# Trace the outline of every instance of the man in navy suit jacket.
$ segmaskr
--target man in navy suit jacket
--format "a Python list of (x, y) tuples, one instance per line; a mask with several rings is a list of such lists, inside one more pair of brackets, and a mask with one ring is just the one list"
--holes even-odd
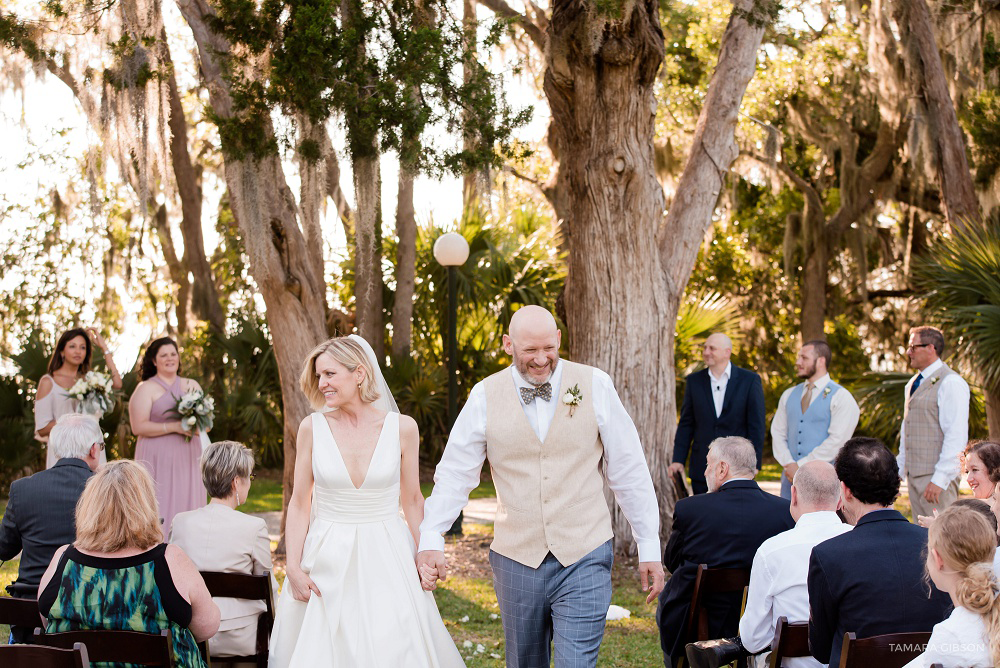
[[(36, 598), (39, 583), (57, 548), (75, 541), (75, 507), (87, 481), (98, 466), (100, 453), (104, 448), (103, 433), (94, 417), (78, 414), (63, 415), (50, 433), (48, 446), (59, 459), (51, 468), (12, 482), (9, 499), (0, 527), (0, 560), (6, 561), (21, 553), (17, 580), (7, 588), (15, 598)], [(11, 636), (15, 642), (29, 642), (33, 628), (13, 627)]]
[(809, 564), (808, 589), (810, 604), (809, 643), (812, 656), (823, 664), (839, 665), (844, 632), (853, 632), (860, 638), (891, 633), (931, 631), (934, 625), (949, 616), (952, 607), (949, 596), (926, 583), (924, 577), (927, 530), (909, 522), (891, 506), (899, 492), (900, 480), (896, 460), (882, 442), (873, 438), (858, 437), (847, 441), (835, 459), (835, 467), (842, 486), (844, 516), (855, 526), (853, 530), (819, 544), (813, 548)]
[[(672, 666), (685, 652), (687, 618), (698, 565), (703, 563), (713, 568), (750, 568), (756, 551), (765, 540), (794, 527), (788, 501), (762, 491), (754, 481), (756, 456), (753, 445), (743, 437), (718, 438), (710, 444), (705, 475), (710, 493), (679, 500), (675, 506), (672, 530), (665, 550), (664, 563), (671, 575), (660, 595), (657, 616), (665, 666)], [(710, 596), (704, 601), (709, 611), (709, 631), (711, 639), (737, 635), (742, 596), (738, 594)]]
[(704, 476), (708, 446), (716, 438), (728, 436), (740, 436), (749, 440), (755, 449), (757, 470), (761, 468), (763, 446), (766, 432), (764, 396), (760, 377), (756, 373), (731, 365), (732, 344), (728, 336), (715, 332), (706, 340), (703, 350), (703, 358), (707, 368), (687, 376), (680, 418), (675, 437), (672, 460), (669, 472), (683, 472), (685, 463), (690, 455), (690, 476), (693, 492), (700, 495), (708, 490)]

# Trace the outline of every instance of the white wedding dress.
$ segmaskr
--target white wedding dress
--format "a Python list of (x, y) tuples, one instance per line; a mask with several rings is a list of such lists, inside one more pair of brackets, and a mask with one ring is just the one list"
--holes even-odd
[(301, 565), (318, 587), (323, 596), (312, 595), (307, 603), (294, 600), (287, 582), (281, 594), (271, 640), (269, 668), (397, 668), (446, 668), (465, 665), (441, 618), (432, 593), (422, 590), (415, 562), (416, 545), (399, 511), (400, 471), (399, 414), (390, 412), (386, 418), (361, 488), (355, 488), (326, 419), (320, 412), (312, 415), (313, 449), (312, 462), (314, 479), (313, 516), (304, 545)]

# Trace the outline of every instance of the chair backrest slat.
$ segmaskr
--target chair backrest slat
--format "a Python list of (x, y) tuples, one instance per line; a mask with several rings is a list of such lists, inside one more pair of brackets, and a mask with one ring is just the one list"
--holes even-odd
[(66, 649), (29, 644), (0, 645), (0, 666), (7, 668), (89, 668), (90, 662), (86, 647), (80, 643), (76, 643), (72, 648)]
[(857, 639), (855, 634), (851, 632), (845, 633), (841, 654), (840, 668), (862, 668), (870, 666), (879, 666), (879, 668), (901, 668), (922, 653), (932, 634), (928, 632), (911, 632), (879, 635), (861, 639)]
[(0, 598), (0, 624), (33, 628), (38, 626), (41, 622), (41, 618), (36, 599), (23, 599), (4, 596)]
[(772, 649), (769, 661), (769, 668), (781, 668), (781, 662), (783, 658), (794, 658), (811, 656), (808, 643), (808, 622), (799, 622), (789, 623), (786, 616), (780, 616), (777, 621), (774, 638), (771, 645)]
[(87, 630), (50, 633), (46, 633), (41, 629), (35, 629), (33, 640), (35, 644), (53, 647), (70, 648), (79, 642), (86, 646), (91, 662), (118, 662), (172, 668), (174, 664), (171, 648), (170, 630), (163, 630), (158, 634), (116, 630)]

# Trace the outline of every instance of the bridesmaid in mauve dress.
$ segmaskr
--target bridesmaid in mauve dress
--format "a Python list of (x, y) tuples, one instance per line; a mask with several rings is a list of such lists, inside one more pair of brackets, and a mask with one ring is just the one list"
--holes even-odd
[(187, 432), (173, 412), (181, 395), (190, 390), (201, 389), (196, 381), (180, 376), (179, 353), (175, 342), (168, 338), (161, 338), (152, 342), (144, 353), (141, 369), (142, 382), (138, 385), (129, 402), (131, 429), (138, 439), (134, 458), (146, 466), (156, 483), (156, 495), (162, 519), (162, 529), (165, 541), (174, 515), (206, 506), (206, 491), (202, 482), (200, 468), (201, 444), (197, 433)]
[[(91, 369), (92, 349), (95, 345), (101, 349), (115, 390), (122, 389), (122, 380), (103, 338), (95, 328), (75, 328), (66, 331), (60, 336), (46, 372), (39, 381), (35, 397), (34, 410), (36, 432), (34, 438), (43, 443), (47, 443), (49, 433), (62, 415), (79, 411), (78, 402), (69, 395), (68, 390)], [(46, 468), (51, 468), (57, 461), (47, 449)], [(100, 456), (100, 464), (106, 463), (106, 455), (102, 449)]]

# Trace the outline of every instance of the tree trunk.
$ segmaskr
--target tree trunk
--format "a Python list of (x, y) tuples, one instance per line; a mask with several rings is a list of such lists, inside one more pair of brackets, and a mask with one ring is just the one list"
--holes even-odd
[[(199, 172), (192, 163), (187, 142), (187, 122), (184, 114), (173, 68), (169, 67), (168, 85), (170, 144), (170, 157), (181, 205), (182, 218), (180, 227), (184, 244), (183, 261), (193, 278), (191, 286), (192, 309), (198, 317), (208, 322), (213, 331), (222, 333), (225, 329), (225, 316), (219, 298), (214, 274), (205, 252), (202, 227), (202, 192)], [(171, 64), (165, 29), (161, 34), (165, 64)]]
[[(477, 29), (478, 23), (476, 13), (476, 0), (463, 0), (463, 30), (465, 38), (466, 57), (463, 64), (463, 79), (465, 84), (469, 85), (476, 74), (476, 69), (479, 65), (476, 59)], [(480, 169), (467, 169), (463, 176), (463, 209), (474, 205), (477, 209), (489, 204), (487, 200), (489, 189), (489, 167), (484, 167)], [(463, 150), (471, 152), (475, 151), (479, 138), (476, 132), (469, 127), (469, 113), (464, 113)]]
[(926, 104), (928, 118), (936, 145), (934, 149), (940, 188), (942, 193), (946, 216), (953, 229), (964, 228), (963, 220), (978, 220), (980, 216), (979, 202), (977, 198), (969, 169), (964, 138), (950, 94), (935, 36), (931, 15), (925, 0), (893, 0), (892, 12), (899, 29), (909, 76), (914, 93), (922, 97)]
[(353, 163), (354, 182), (357, 206), (355, 228), (356, 251), (355, 258), (355, 291), (356, 321), (359, 335), (370, 343), (380, 360), (384, 355), (384, 331), (382, 309), (381, 236), (380, 231), (381, 224), (380, 175), (379, 157), (373, 146), (372, 151), (367, 155), (355, 157)]
[(396, 265), (396, 287), (392, 318), (392, 356), (397, 357), (408, 357), (411, 351), (413, 302), (415, 287), (415, 272), (417, 228), (413, 200), (414, 174), (401, 165), (398, 182), (396, 220), (396, 230), (398, 239)]
[[(233, 209), (249, 259), (249, 270), (265, 301), (267, 320), (280, 377), (284, 419), (283, 509), (287, 506), (292, 491), (298, 424), (312, 411), (298, 384), (302, 364), (311, 348), (326, 338), (324, 318), (325, 294), (322, 276), (317, 276), (296, 217), (295, 201), (285, 179), (280, 158), (276, 154), (257, 160), (225, 159), (225, 175)], [(229, 81), (222, 75), (230, 45), (208, 26), (215, 12), (206, 0), (179, 0), (177, 4), (194, 36), (213, 111), (223, 118), (230, 118), (233, 112)]]
[(1000, 387), (984, 388), (986, 414), (988, 425), (988, 436), (991, 441), (1000, 442)]
[(157, 209), (153, 217), (153, 223), (169, 275), (177, 290), (175, 305), (175, 314), (177, 321), (177, 332), (181, 335), (186, 334), (188, 327), (188, 306), (190, 299), (191, 285), (188, 279), (188, 271), (183, 262), (178, 258), (173, 240), (168, 226), (166, 206), (161, 204)]

